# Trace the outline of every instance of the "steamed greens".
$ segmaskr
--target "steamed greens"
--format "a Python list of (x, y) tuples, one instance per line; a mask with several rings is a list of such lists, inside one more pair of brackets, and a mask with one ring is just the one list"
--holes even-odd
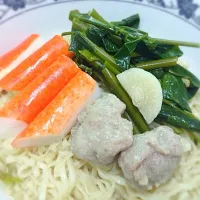
[(161, 110), (158, 116), (159, 119), (168, 123), (173, 126), (190, 130), (195, 131), (200, 131), (200, 121), (196, 118), (189, 115), (187, 115), (187, 113), (182, 112), (168, 105), (163, 105)]
[(170, 73), (182, 78), (188, 79), (190, 83), (189, 87), (187, 88), (188, 96), (190, 99), (195, 95), (198, 90), (200, 86), (200, 82), (198, 78), (193, 74), (189, 71), (181, 66), (178, 65), (174, 67), (169, 70)]
[[(200, 121), (192, 115), (189, 105), (189, 101), (196, 93), (200, 86), (200, 82), (196, 76), (181, 66), (177, 64), (178, 58), (184, 55), (179, 46), (185, 46), (199, 48), (200, 44), (198, 43), (161, 39), (152, 37), (146, 32), (139, 29), (140, 17), (136, 14), (116, 22), (108, 22), (94, 9), (88, 13), (81, 13), (77, 10), (70, 11), (69, 18), (72, 22), (72, 28), (71, 32), (65, 32), (61, 35), (71, 35), (72, 39), (70, 48), (75, 54), (75, 60), (81, 68), (92, 76), (111, 92), (115, 94), (119, 99), (125, 103), (127, 108), (125, 114), (126, 118), (132, 121), (136, 127), (133, 133), (144, 132), (150, 130), (146, 122), (136, 106), (134, 106), (128, 94), (120, 84), (115, 76), (131, 68), (140, 68), (148, 71), (154, 75), (159, 80), (162, 87), (163, 95), (163, 104), (160, 112), (156, 119), (156, 121), (162, 124), (163, 122), (176, 127), (196, 131), (200, 131)], [(184, 84), (183, 78), (189, 81), (189, 87)]]
[(180, 107), (184, 110), (184, 109), (190, 111), (192, 111), (191, 110), (188, 104), (188, 96), (186, 88), (181, 78), (173, 75), (169, 73), (167, 73), (162, 77), (161, 82), (163, 93), (163, 98), (170, 100), (174, 102)]

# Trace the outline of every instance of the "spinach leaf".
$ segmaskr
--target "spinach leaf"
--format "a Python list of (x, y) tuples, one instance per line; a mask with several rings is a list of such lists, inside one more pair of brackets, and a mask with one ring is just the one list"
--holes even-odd
[(131, 57), (131, 63), (133, 64), (137, 64), (150, 61), (152, 60), (146, 57), (140, 56), (136, 56), (138, 57)]
[(86, 33), (87, 37), (93, 42), (97, 45), (104, 48), (108, 53), (116, 53), (119, 49), (115, 43), (114, 43), (109, 39), (107, 39), (107, 35), (109, 35), (112, 39), (112, 35), (107, 33), (107, 32), (94, 26), (90, 26), (87, 30)]
[(106, 32), (101, 29), (98, 28), (94, 26), (90, 26), (87, 30), (86, 32), (86, 36), (93, 42), (97, 45), (100, 46), (102, 46), (102, 39), (106, 34)]
[(118, 50), (119, 52), (119, 49), (116, 45), (106, 38), (102, 38), (103, 46), (105, 50), (109, 53), (113, 53), (112, 54), (117, 52)]
[(158, 79), (162, 78), (162, 77), (165, 73), (163, 69), (164, 68), (158, 68), (160, 69), (155, 69), (148, 71), (151, 73)]
[(183, 55), (183, 53), (177, 45), (171, 45), (161, 44), (154, 41), (153, 39), (149, 38), (139, 43), (138, 47), (136, 49), (137, 53), (138, 53), (144, 57), (146, 57), (152, 59), (152, 60), (164, 58), (179, 57)]
[(114, 22), (111, 23), (115, 25), (118, 26), (127, 26), (137, 28), (139, 27), (140, 19), (139, 14), (135, 14), (135, 15), (130, 16), (120, 21)]
[(196, 87), (200, 87), (200, 82), (198, 78), (192, 73), (183, 67), (179, 65), (176, 66), (169, 69), (169, 72), (177, 76), (181, 76), (180, 77), (188, 79), (192, 85)]
[(116, 56), (114, 56), (117, 63), (119, 65), (125, 70), (129, 69), (130, 68), (130, 64), (131, 56), (136, 47), (138, 43), (138, 41), (129, 41), (131, 42), (126, 42), (115, 55)]
[(190, 111), (191, 111), (189, 106), (188, 103), (188, 96), (186, 88), (181, 78), (173, 75), (169, 73), (167, 73), (162, 77), (161, 82), (161, 84), (163, 92), (163, 98), (170, 100), (174, 102), (180, 107), (183, 109)]
[(137, 62), (139, 63), (141, 59), (141, 62), (146, 61), (154, 60), (157, 59), (157, 56), (150, 50), (145, 42), (146, 41), (140, 41), (137, 46), (135, 50), (140, 56)]
[(169, 72), (175, 75), (189, 80), (190, 81), (190, 85), (187, 89), (189, 99), (191, 99), (197, 92), (200, 86), (200, 82), (198, 78), (193, 74), (189, 71), (183, 67), (179, 65), (178, 64), (177, 66), (170, 68)]
[(171, 45), (155, 44), (157, 43), (153, 44), (157, 46), (156, 47), (153, 51), (152, 49), (153, 54), (160, 58), (166, 58), (175, 57), (179, 57), (183, 55), (183, 53), (178, 46)]
[[(99, 47), (97, 46), (91, 42), (85, 35), (79, 32), (75, 32), (75, 34), (73, 35), (69, 49), (69, 51), (75, 52), (77, 57), (79, 55), (79, 51), (84, 50), (90, 50), (88, 51), (93, 52)], [(92, 43), (92, 45), (90, 44)]]
[(161, 111), (156, 119), (157, 121), (166, 122), (171, 125), (182, 128), (195, 131), (200, 131), (200, 121), (198, 119), (190, 117), (191, 116), (186, 115), (179, 111), (175, 109), (170, 106), (166, 105), (162, 105)]
[(119, 38), (119, 36), (108, 33), (106, 36), (106, 40), (107, 39), (114, 44), (119, 48), (121, 48), (123, 46), (124, 42), (120, 36)]
[(79, 54), (79, 50), (81, 50), (85, 49), (83, 45), (78, 41), (80, 40), (77, 40), (78, 35), (76, 34), (72, 36), (71, 39), (71, 43), (69, 49), (71, 51), (75, 53), (76, 53), (77, 56)]

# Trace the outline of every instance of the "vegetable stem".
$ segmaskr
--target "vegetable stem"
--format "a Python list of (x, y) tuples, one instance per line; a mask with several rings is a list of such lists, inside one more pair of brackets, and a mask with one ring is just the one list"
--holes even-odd
[(138, 128), (140, 131), (142, 133), (150, 130), (148, 126), (143, 117), (139, 111), (138, 108), (133, 105), (131, 100), (127, 93), (126, 92), (120, 84), (115, 75), (106, 68), (105, 67), (102, 71), (103, 74), (109, 85), (112, 87), (113, 91), (118, 98), (126, 104), (126, 108), (127, 112), (132, 120)]
[[(135, 29), (131, 27), (126, 27), (126, 30), (125, 28), (118, 26), (116, 26), (110, 23), (106, 23), (101, 20), (102, 21), (95, 19), (89, 19), (82, 14), (81, 14), (76, 10), (74, 10), (70, 12), (69, 19), (72, 20), (73, 18), (77, 18), (80, 20), (89, 24), (91, 24), (103, 29), (111, 33), (113, 33), (117, 35), (125, 35), (123, 36), (127, 39), (131, 39), (135, 40), (139, 36), (141, 36), (137, 34), (139, 33), (143, 35), (144, 35), (155, 42), (168, 45), (172, 45), (185, 46), (189, 47), (200, 48), (200, 43), (191, 42), (181, 41), (171, 40), (156, 38), (150, 37), (144, 32), (137, 29)], [(131, 29), (133, 32), (130, 31)], [(128, 31), (127, 29), (129, 29), (129, 31)]]
[(80, 67), (79, 68), (86, 72), (87, 74), (92, 75), (93, 72), (92, 69), (82, 64), (78, 66)]
[(114, 70), (115, 67), (118, 71), (122, 72), (123, 71), (120, 66), (116, 63), (115, 59), (102, 49), (95, 44), (85, 36), (81, 33), (78, 33), (81, 37), (82, 38), (78, 37), (80, 41), (83, 45), (86, 44), (91, 48), (89, 49), (92, 49), (95, 55), (102, 59), (103, 61), (107, 61)]
[(75, 33), (73, 32), (64, 32), (60, 35), (62, 36), (73, 35)]
[(120, 74), (121, 72), (114, 67), (113, 68), (113, 64), (112, 66), (109, 62), (105, 61), (104, 66), (105, 64), (105, 68), (106, 67), (116, 75)]
[[(89, 24), (91, 24), (98, 27), (103, 29), (111, 33), (113, 33), (117, 35), (123, 34), (126, 38), (130, 38), (137, 39), (138, 35), (136, 34), (134, 34), (125, 30), (124, 29), (117, 26), (114, 26), (108, 23), (104, 23), (98, 20), (94, 19), (89, 19), (80, 14), (78, 11), (71, 11), (70, 14), (70, 20), (73, 20), (75, 18), (79, 19), (79, 20)], [(136, 32), (140, 32), (138, 31), (140, 30), (134, 29), (131, 30), (136, 30)]]
[(102, 74), (103, 73), (100, 73), (94, 70), (93, 73), (99, 80), (101, 84), (103, 84), (106, 88), (108, 91), (110, 88), (110, 87), (105, 78)]
[(104, 23), (98, 20), (94, 19), (92, 20), (84, 17), (80, 14), (75, 14), (77, 15), (73, 16), (84, 22), (90, 24), (94, 25), (103, 29), (108, 30), (113, 33), (116, 32), (111, 28), (113, 27), (109, 25), (111, 24)]
[(108, 85), (108, 89), (113, 93), (122, 101), (126, 104), (126, 109), (131, 119), (140, 131), (140, 132), (144, 132), (149, 130), (149, 128), (143, 117), (139, 111), (138, 108), (133, 105), (131, 100), (129, 96), (124, 89), (120, 84), (115, 75), (108, 69), (103, 65), (101, 60), (96, 60), (99, 58), (93, 57), (92, 58), (92, 54), (89, 51), (85, 50), (81, 51), (79, 51), (85, 60), (89, 62), (90, 66), (94, 68), (94, 71), (102, 71), (98, 73), (102, 73), (104, 78), (105, 78), (106, 85)]
[(141, 68), (148, 71), (149, 70), (151, 70), (161, 68), (172, 67), (176, 65), (178, 58), (176, 57), (172, 58), (169, 58), (157, 60), (145, 62), (142, 62), (135, 65), (136, 67)]
[(100, 60), (100, 58), (95, 56), (90, 52), (87, 50), (82, 50), (78, 52), (80, 53), (80, 55), (85, 59), (91, 63), (99, 62), (99, 63), (101, 62), (102, 63), (101, 66), (103, 65), (105, 66), (111, 71), (115, 74), (119, 74), (120, 72), (112, 65), (106, 61), (105, 60), (104, 65)]
[(74, 18), (72, 24), (73, 30), (81, 31), (82, 32), (86, 32), (89, 27), (89, 25), (81, 21), (76, 18)]
[(182, 41), (170, 40), (164, 39), (154, 38), (150, 38), (153, 39), (155, 42), (169, 45), (172, 45), (185, 46), (189, 47), (200, 48), (200, 43), (190, 42)]
[(123, 113), (123, 117), (132, 122), (133, 126), (133, 133), (134, 135), (138, 134), (142, 134), (141, 133), (134, 123), (133, 122), (127, 112), (126, 111)]
[(91, 16), (95, 19), (100, 21), (104, 23), (108, 23), (95, 9), (91, 9), (93, 10), (89, 12), (90, 17)]

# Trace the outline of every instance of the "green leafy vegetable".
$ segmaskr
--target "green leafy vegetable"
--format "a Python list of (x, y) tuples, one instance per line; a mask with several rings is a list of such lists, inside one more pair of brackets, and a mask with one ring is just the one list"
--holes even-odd
[(93, 10), (91, 11), (87, 14), (95, 19), (100, 21), (104, 23), (108, 23), (95, 9), (91, 9)]
[(134, 62), (137, 63), (148, 61), (155, 60), (157, 59), (157, 56), (154, 55), (152, 51), (151, 53), (151, 50), (150, 50), (145, 42), (146, 41), (140, 41), (137, 46), (136, 49), (136, 54), (137, 52), (140, 56), (136, 59), (134, 59)]
[[(76, 18), (73, 19), (72, 27), (72, 31), (77, 31), (86, 32), (90, 26), (87, 24), (85, 24), (85, 23), (81, 21)], [(63, 36), (65, 33), (62, 33)]]
[(171, 125), (182, 128), (195, 131), (200, 131), (200, 121), (198, 119), (190, 117), (184, 114), (168, 105), (162, 105), (162, 108), (157, 118), (158, 121), (162, 121), (166, 122)]
[(116, 53), (119, 49), (116, 44), (112, 42), (108, 39), (107, 40), (107, 36), (108, 34), (104, 31), (94, 26), (90, 26), (87, 30), (86, 33), (87, 37), (93, 42), (97, 45), (104, 48), (108, 53)]
[(157, 69), (155, 69), (148, 71), (151, 73), (158, 79), (161, 79), (165, 73), (163, 69), (161, 68)]
[[(160, 82), (162, 86), (164, 99), (162, 109), (157, 119), (161, 122), (175, 126), (175, 127), (198, 131), (200, 130), (200, 121), (192, 114), (187, 100), (195, 95), (200, 86), (200, 81), (190, 72), (177, 64), (177, 59), (184, 54), (178, 46), (200, 47), (199, 43), (170, 40), (155, 38), (150, 37), (148, 33), (138, 29), (140, 19), (138, 14), (129, 17), (117, 22), (107, 22), (104, 18), (94, 9), (87, 14), (83, 14), (76, 10), (70, 11), (69, 19), (72, 20), (72, 31), (63, 33), (62, 35), (72, 34), (72, 41), (69, 49), (75, 53), (75, 60), (82, 70), (89, 74), (107, 88), (111, 92), (115, 94), (118, 98), (126, 104), (126, 111), (125, 116), (135, 124), (134, 133), (146, 131), (150, 129), (139, 111), (133, 104), (129, 96), (117, 80), (116, 75), (132, 67), (137, 67), (148, 71), (154, 75)], [(182, 78), (190, 80), (190, 85), (186, 88)]]
[(187, 89), (188, 93), (188, 97), (191, 98), (195, 95), (198, 90), (200, 86), (200, 82), (198, 78), (192, 73), (183, 67), (178, 65), (174, 66), (176, 67), (170, 68), (169, 72), (175, 75), (189, 80), (190, 81), (190, 85)]
[[(94, 25), (99, 28), (103, 28), (102, 29), (114, 34), (122, 36), (124, 39), (129, 40), (134, 40), (138, 38), (139, 36), (143, 35), (147, 34), (146, 33), (140, 30), (125, 26), (125, 28), (120, 26), (116, 26), (110, 23), (106, 23), (101, 20), (88, 18), (88, 14), (81, 14), (76, 10), (72, 10), (69, 15), (69, 19), (72, 20), (75, 18), (76, 18), (84, 22), (89, 24)], [(163, 47), (161, 48), (168, 48), (166, 49), (172, 48), (179, 45), (181, 46), (200, 47), (200, 44), (198, 43), (187, 42), (170, 40), (148, 37), (148, 40), (147, 39), (146, 42), (148, 41), (148, 45), (151, 43), (152, 45), (153, 43), (157, 44), (158, 47), (160, 43)], [(178, 51), (178, 49), (175, 50)]]
[(179, 76), (183, 78), (185, 78), (189, 80), (193, 86), (198, 87), (200, 87), (200, 82), (198, 78), (196, 76), (186, 69), (178, 65), (172, 68), (170, 68), (169, 72), (177, 76)]
[(132, 41), (130, 42), (126, 42), (123, 47), (119, 50), (115, 56), (116, 61), (118, 64), (119, 65), (125, 70), (129, 69), (130, 67), (130, 62), (131, 56), (136, 47), (138, 43), (138, 41)]
[(80, 16), (81, 16), (85, 18), (89, 18), (91, 17), (87, 14), (79, 14), (81, 13), (77, 10), (71, 10), (69, 14), (69, 20), (71, 20), (72, 21), (75, 17), (79, 15)]
[(162, 77), (161, 82), (161, 84), (163, 92), (163, 97), (166, 99), (170, 100), (174, 102), (180, 107), (183, 109), (190, 111), (191, 111), (189, 106), (188, 103), (188, 97), (186, 88), (181, 78), (173, 75), (169, 73), (167, 73)]
[(137, 28), (139, 27), (140, 19), (139, 14), (135, 14), (135, 15), (130, 16), (120, 21), (114, 22), (111, 23), (115, 25), (118, 26), (127, 26)]
[(168, 45), (158, 44), (154, 50), (153, 53), (160, 58), (167, 58), (176, 57), (180, 57), (184, 54), (183, 53), (177, 45), (173, 46), (174, 45)]
[(79, 33), (75, 33), (72, 38), (71, 43), (69, 49), (71, 51), (75, 53), (78, 53), (80, 49), (81, 50), (88, 49), (91, 51), (93, 51), (93, 48), (83, 39), (85, 38), (80, 37), (80, 34)]
[(148, 39), (145, 40), (145, 43), (148, 49), (154, 56), (154, 57), (159, 59), (160, 58), (164, 58), (179, 57), (183, 55), (183, 53), (177, 45), (172, 45), (162, 44), (158, 43), (153, 40), (148, 38)]
[(173, 102), (166, 99), (163, 99), (163, 103), (170, 106), (176, 110), (177, 110), (187, 116), (192, 118), (199, 119), (190, 112), (186, 110), (182, 110), (181, 108), (177, 107), (177, 105)]
[(116, 44), (115, 44), (108, 39), (106, 38), (102, 38), (103, 45), (105, 50), (109, 53), (113, 53), (112, 54), (116, 53), (119, 49)]
[(105, 38), (106, 32), (94, 26), (90, 26), (86, 31), (86, 36), (93, 42), (97, 45), (100, 46), (102, 46), (102, 39), (104, 36)]
[(72, 40), (72, 46), (71, 44), (69, 50), (75, 52), (75, 54), (78, 50), (82, 50), (86, 49), (91, 52), (95, 55), (102, 59), (102, 60), (107, 62), (110, 63), (111, 68), (113, 73), (117, 74), (121, 71), (123, 71), (123, 69), (116, 63), (115, 59), (102, 49), (95, 44), (90, 40), (83, 34), (79, 32), (76, 32)]

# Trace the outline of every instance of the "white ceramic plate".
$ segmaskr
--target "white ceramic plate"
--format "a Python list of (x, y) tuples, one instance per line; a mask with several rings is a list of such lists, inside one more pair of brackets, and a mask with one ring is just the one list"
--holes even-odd
[[(102, 14), (107, 20), (119, 20), (134, 13), (139, 13), (141, 18), (141, 29), (149, 32), (151, 36), (170, 39), (192, 41), (200, 42), (200, 0), (193, 1), (185, 0), (123, 0), (111, 1), (107, 0), (97, 1), (87, 1), (45, 0), (0, 0), (0, 55), (8, 50), (22, 40), (31, 33), (39, 33), (43, 38), (47, 39), (54, 35), (70, 29), (71, 24), (68, 18), (69, 11), (73, 9), (78, 9), (83, 12), (86, 12), (94, 8)], [(184, 58), (189, 63), (191, 71), (195, 73), (200, 78), (200, 49), (188, 48), (182, 48), (184, 52)], [(5, 199), (0, 192), (0, 200), (4, 200)]]

